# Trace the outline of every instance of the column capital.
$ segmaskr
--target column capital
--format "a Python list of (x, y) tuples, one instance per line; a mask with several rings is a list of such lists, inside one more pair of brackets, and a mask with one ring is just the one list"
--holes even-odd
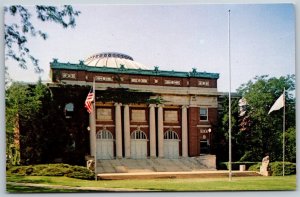
[(182, 109), (187, 108), (189, 108), (189, 105), (182, 105), (181, 109), (182, 107)]
[(149, 104), (148, 108), (149, 106), (149, 108), (158, 106), (155, 104)]
[(115, 103), (114, 106), (122, 106), (122, 103)]
[(158, 104), (157, 107), (161, 107), (161, 108), (165, 106), (164, 104)]

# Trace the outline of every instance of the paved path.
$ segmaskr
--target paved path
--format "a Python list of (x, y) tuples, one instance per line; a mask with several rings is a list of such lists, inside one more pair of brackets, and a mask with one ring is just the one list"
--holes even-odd
[[(215, 178), (228, 177), (229, 175), (229, 171), (224, 170), (220, 170), (206, 171), (203, 170), (199, 171), (191, 171), (185, 172), (187, 171), (179, 172), (142, 172), (120, 173), (108, 173), (98, 174), (98, 179), (107, 180), (114, 180), (135, 179), (145, 179), (166, 178)], [(258, 172), (252, 171), (232, 171), (232, 176), (238, 177), (251, 176), (262, 176), (257, 173)]]

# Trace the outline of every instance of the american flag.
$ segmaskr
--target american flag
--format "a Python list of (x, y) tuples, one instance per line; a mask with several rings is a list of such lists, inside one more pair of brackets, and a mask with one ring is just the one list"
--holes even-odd
[(85, 101), (85, 108), (86, 108), (88, 113), (91, 113), (92, 111), (92, 103), (94, 99), (94, 94), (92, 90), (92, 88), (90, 92), (89, 92)]

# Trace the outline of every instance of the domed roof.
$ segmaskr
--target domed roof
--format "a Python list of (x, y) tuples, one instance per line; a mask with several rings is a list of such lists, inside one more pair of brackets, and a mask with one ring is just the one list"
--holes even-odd
[(87, 58), (84, 62), (85, 65), (90, 66), (99, 67), (103, 67), (120, 68), (122, 64), (125, 67), (123, 68), (136, 69), (144, 69), (148, 70), (149, 68), (146, 66), (133, 60), (133, 58), (128, 55), (120, 53), (110, 52), (104, 52), (106, 53), (101, 53), (95, 54)]

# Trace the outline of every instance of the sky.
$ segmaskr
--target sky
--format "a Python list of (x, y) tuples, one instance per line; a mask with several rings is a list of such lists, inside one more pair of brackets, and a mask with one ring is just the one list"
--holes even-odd
[[(148, 5), (125, 11), (118, 6), (104, 6), (100, 8), (76, 6), (82, 13), (77, 20), (77, 27), (73, 29), (63, 29), (54, 24), (44, 24), (36, 22), (42, 30), (47, 31), (49, 38), (46, 42), (38, 38), (30, 39), (30, 46), (33, 53), (40, 60), (40, 64), (44, 71), (42, 75), (43, 80), (49, 80), (49, 62), (58, 57), (59, 61), (76, 63), (92, 54), (108, 51), (122, 52), (132, 56), (135, 60), (151, 67), (158, 65), (163, 71), (170, 69), (188, 71), (195, 67), (199, 71), (216, 72), (221, 74), (218, 83), (218, 91), (228, 91), (228, 46), (227, 11), (231, 8), (231, 34), (232, 86), (233, 90), (257, 75), (268, 74), (275, 77), (295, 73), (295, 29), (294, 8), (290, 5), (264, 5), (229, 4), (225, 5), (201, 5), (182, 8), (154, 8)], [(22, 70), (13, 62), (5, 60), (5, 65), (9, 67), (10, 76), (15, 80), (36, 82), (39, 76), (30, 69)], [(300, 8), (298, 0), (199, 0), (199, 2), (209, 3), (232, 2), (237, 3), (254, 2), (258, 3), (267, 2), (292, 2), (297, 5), (297, 18), (300, 22), (299, 12)], [(67, 4), (71, 2), (79, 4), (104, 2), (108, 3), (122, 0), (43, 0), (46, 4), (56, 3)], [(4, 93), (4, 82), (0, 80), (0, 122), (4, 123), (5, 100)], [(253, 196), (252, 192), (210, 193), (209, 196)], [(0, 0), (1, 6), (11, 3), (24, 3), (28, 5), (41, 1), (33, 0)], [(254, 192), (259, 196), (281, 196), (283, 192)], [(0, 190), (5, 197), (5, 171), (0, 171), (2, 177)], [(5, 133), (0, 131), (0, 147), (5, 147)], [(284, 192), (284, 195), (298, 196), (299, 190), (291, 193)], [(0, 48), (0, 59), (3, 66), (3, 48)], [(298, 36), (297, 45), (298, 49), (300, 45), (299, 38), (299, 21), (298, 24)], [(5, 76), (3, 67), (0, 71), (0, 77)], [(5, 124), (0, 124), (0, 130), (4, 131)], [(164, 0), (148, 0), (159, 3)], [(300, 122), (300, 116), (296, 114), (297, 122)], [(4, 162), (0, 162), (0, 166), (4, 169)], [(196, 0), (186, 0), (185, 2), (196, 2)], [(0, 41), (3, 47), (3, 33)], [(0, 10), (1, 18), (3, 18), (3, 10)], [(136, 0), (123, 0), (128, 3)], [(300, 144), (299, 134), (296, 142)], [(4, 157), (4, 148), (0, 155)], [(296, 151), (298, 159), (300, 151)], [(298, 50), (298, 64), (300, 55)], [(299, 109), (299, 101), (296, 108)]]
[[(180, 4), (172, 5), (89, 5), (73, 6), (82, 13), (76, 20), (76, 27), (72, 29), (64, 29), (53, 23), (43, 23), (33, 18), (33, 23), (40, 29), (48, 34), (49, 38), (45, 41), (40, 38), (30, 38), (28, 44), (32, 54), (39, 59), (40, 66), (44, 71), (41, 75), (34, 73), (33, 66), (29, 65), (27, 70), (20, 69), (16, 62), (9, 60), (5, 61), (11, 79), (19, 81), (34, 82), (38, 80), (39, 76), (45, 81), (50, 81), (49, 75), (50, 63), (55, 57), (60, 62), (77, 63), (96, 53), (105, 52), (117, 52), (124, 53), (132, 57), (136, 61), (145, 65), (152, 69), (157, 66), (162, 70), (189, 71), (195, 68), (200, 72), (220, 73), (220, 77), (218, 81), (218, 92), (229, 92), (229, 62), (228, 52), (229, 48), (228, 33), (228, 12), (230, 8), (230, 24), (231, 74), (232, 92), (242, 85), (258, 75), (268, 75), (272, 77), (285, 76), (289, 74), (295, 74), (295, 16), (293, 4)], [(5, 23), (18, 22), (14, 17), (6, 16)], [(34, 12), (32, 7), (27, 7)]]

